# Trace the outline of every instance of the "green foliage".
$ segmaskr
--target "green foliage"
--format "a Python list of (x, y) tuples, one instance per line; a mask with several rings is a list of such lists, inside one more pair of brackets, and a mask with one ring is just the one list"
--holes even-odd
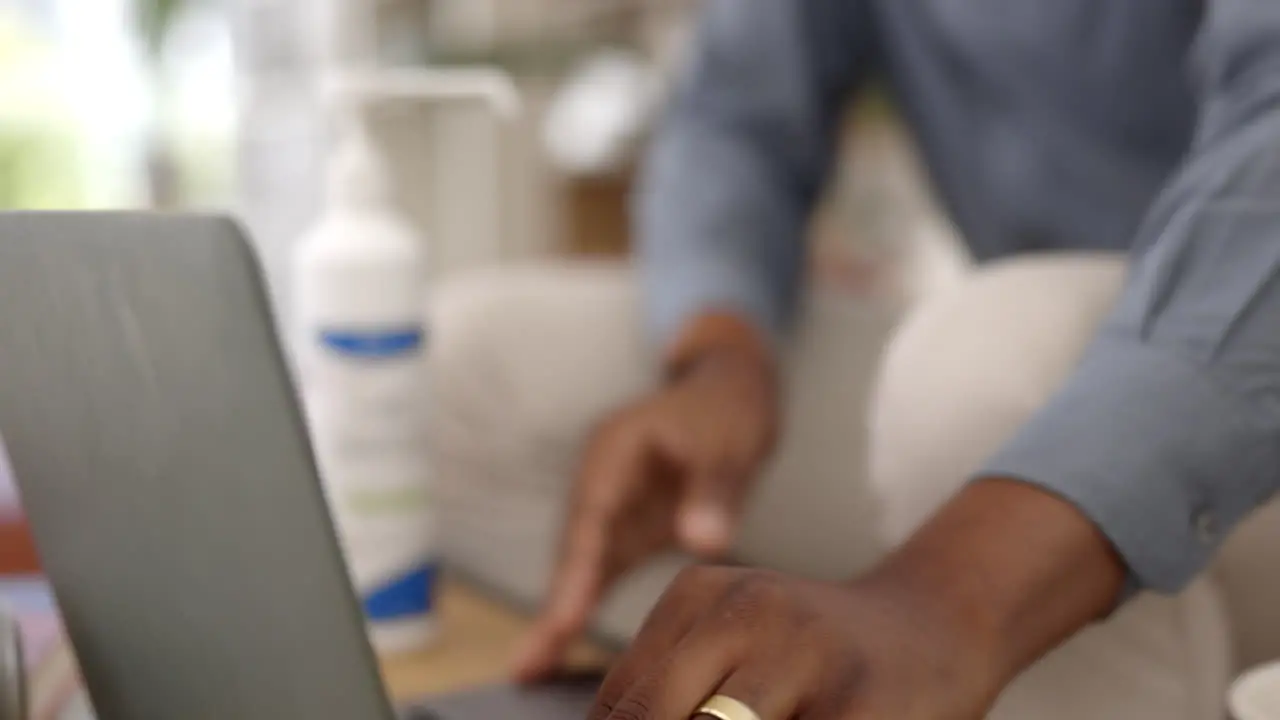
[(84, 207), (87, 200), (84, 191), (80, 160), (73, 136), (50, 125), (39, 127), (23, 127), (0, 122), (0, 210), (23, 209), (74, 209)]
[(135, 14), (139, 32), (150, 55), (155, 59), (161, 54), (167, 35), (175, 20), (185, 8), (203, 0), (135, 0)]
[(0, 209), (61, 209), (82, 207), (86, 201), (86, 178), (81, 160), (81, 151), (69, 113), (55, 89), (56, 82), (50, 75), (54, 57), (42, 34), (34, 31), (21, 15), (0, 11), (0, 96), (5, 100), (0, 112)]

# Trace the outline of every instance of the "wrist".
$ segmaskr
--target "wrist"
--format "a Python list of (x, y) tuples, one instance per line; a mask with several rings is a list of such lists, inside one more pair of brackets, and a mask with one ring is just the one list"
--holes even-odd
[(735, 373), (754, 378), (774, 390), (777, 385), (778, 372), (776, 358), (767, 340), (751, 323), (735, 315), (727, 313), (707, 313), (696, 318), (686, 325), (664, 356), (663, 375), (667, 382), (676, 382), (707, 371)]
[(741, 468), (737, 474), (748, 478), (771, 453), (780, 433), (782, 395), (779, 366), (763, 337), (752, 325), (732, 315), (704, 315), (689, 324), (667, 356), (665, 390), (693, 402), (695, 407), (722, 425), (725, 433), (733, 438)]
[(990, 606), (975, 594), (963, 591), (955, 584), (944, 579), (931, 562), (922, 562), (922, 558), (900, 557), (895, 554), (865, 576), (854, 580), (851, 586), (854, 592), (871, 594), (906, 617), (909, 625), (933, 657), (944, 658), (948, 665), (960, 670), (952, 680), (970, 687), (983, 687), (987, 693), (998, 693), (1015, 675), (1009, 671), (1000, 623), (993, 617)]
[(1066, 501), (1026, 484), (1010, 480), (992, 479), (972, 483), (871, 574), (871, 581), (916, 598), (974, 648), (1003, 685), (1046, 652), (1113, 609), (1123, 586), (1126, 569), (1113, 548), (1092, 522)]

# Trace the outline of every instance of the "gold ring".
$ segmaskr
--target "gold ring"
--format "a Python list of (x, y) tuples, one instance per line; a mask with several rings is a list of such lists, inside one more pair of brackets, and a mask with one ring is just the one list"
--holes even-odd
[(711, 697), (702, 704), (694, 714), (694, 718), (700, 715), (709, 716), (718, 720), (761, 720), (760, 716), (748, 706), (740, 701), (725, 695), (718, 694)]

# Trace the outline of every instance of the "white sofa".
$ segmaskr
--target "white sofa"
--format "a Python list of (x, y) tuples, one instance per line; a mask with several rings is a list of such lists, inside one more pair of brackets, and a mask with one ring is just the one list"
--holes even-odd
[[(1054, 389), (1120, 283), (1123, 264), (1112, 256), (1020, 262), (982, 272), (923, 303), (895, 337), (877, 390), (877, 366), (899, 314), (891, 307), (830, 292), (812, 295), (787, 366), (790, 382), (787, 433), (781, 451), (755, 494), (736, 557), (746, 561), (816, 577), (852, 576), (903, 537), (964, 480), (964, 476)], [(442, 538), (447, 559), (473, 576), (532, 608), (545, 586), (578, 450), (595, 420), (656, 382), (638, 320), (634, 289), (624, 269), (607, 265), (559, 265), (486, 271), (447, 284), (433, 298), (433, 460), (442, 512)], [(1041, 661), (1011, 688), (992, 717), (1047, 720), (1101, 717), (1202, 720), (1223, 717), (1222, 694), (1230, 676), (1261, 660), (1280, 658), (1280, 506), (1256, 515), (1233, 539), (1217, 566), (1178, 598), (1143, 597)], [(619, 638), (630, 634), (684, 559), (669, 556), (634, 575), (615, 593), (600, 616), (596, 631)]]

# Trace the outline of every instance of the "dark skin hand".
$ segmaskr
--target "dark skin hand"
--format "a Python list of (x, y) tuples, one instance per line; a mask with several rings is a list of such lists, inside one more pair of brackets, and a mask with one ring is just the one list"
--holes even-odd
[(778, 428), (775, 366), (753, 330), (732, 319), (710, 316), (695, 325), (670, 357), (668, 382), (658, 391), (613, 414), (598, 426), (589, 442), (573, 491), (559, 562), (546, 606), (515, 660), (514, 674), (522, 681), (541, 680), (557, 670), (569, 645), (582, 631), (606, 591), (619, 577), (659, 552), (676, 546), (703, 558), (717, 558), (730, 548), (753, 477), (771, 450)]
[(848, 584), (818, 583), (760, 570), (700, 568), (687, 571), (669, 588), (628, 651), (607, 678), (590, 715), (591, 720), (687, 720), (711, 694), (726, 694), (751, 706), (762, 720), (980, 720), (991, 708), (1003, 687), (1040, 656), (1111, 609), (1120, 592), (1125, 570), (1104, 537), (1070, 505), (1029, 485), (996, 479), (970, 485), (906, 545), (868, 575)]
[[(703, 568), (686, 571), (671, 587), (604, 684), (591, 716), (593, 720), (687, 720), (705, 698), (721, 692), (751, 705), (763, 720), (975, 720), (984, 717), (1006, 683), (1041, 655), (1111, 609), (1120, 591), (1125, 570), (1106, 539), (1073, 506), (1028, 485), (999, 478), (971, 484), (906, 544), (872, 572), (849, 583), (819, 583), (759, 570)], [(552, 594), (515, 667), (520, 680), (537, 680), (552, 673), (610, 585), (621, 575), (664, 547), (679, 546), (706, 557), (728, 549), (753, 477), (770, 450), (778, 427), (777, 374), (763, 343), (747, 327), (729, 317), (711, 316), (694, 323), (670, 355), (670, 380), (661, 390), (606, 419), (592, 438), (576, 485)]]

